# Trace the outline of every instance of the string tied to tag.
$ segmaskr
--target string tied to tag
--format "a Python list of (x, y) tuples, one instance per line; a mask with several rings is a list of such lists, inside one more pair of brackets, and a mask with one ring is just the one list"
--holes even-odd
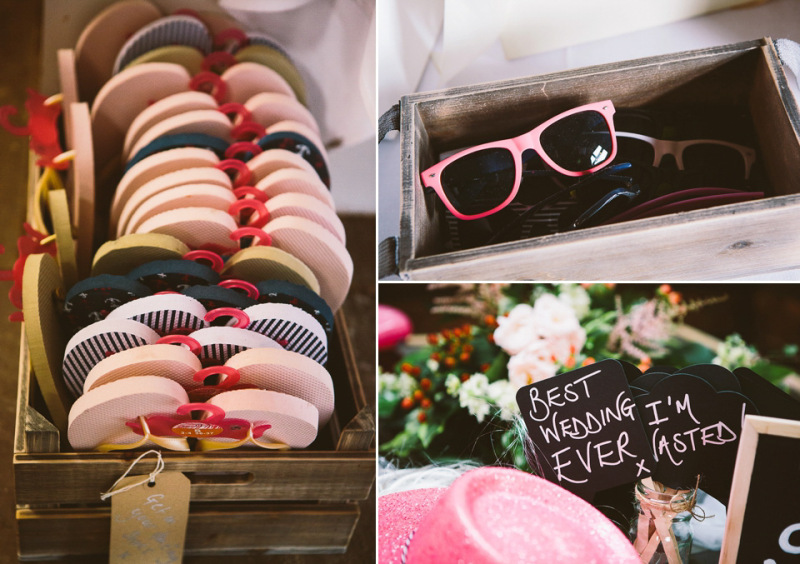
[[(152, 449), (143, 453), (135, 459), (121, 476), (114, 483), (107, 492), (101, 494), (100, 499), (104, 501), (112, 496), (132, 489), (148, 482), (154, 485), (156, 476), (164, 470), (165, 464), (161, 455), (160, 451)], [(155, 468), (147, 475), (143, 476), (142, 480), (127, 485), (117, 490), (114, 489), (123, 479), (127, 477), (136, 464), (143, 458), (150, 454), (155, 454), (157, 457)]]

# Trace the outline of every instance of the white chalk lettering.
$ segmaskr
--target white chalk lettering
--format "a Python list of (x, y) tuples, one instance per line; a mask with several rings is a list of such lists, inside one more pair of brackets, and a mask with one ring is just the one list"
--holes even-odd
[(800, 523), (796, 523), (785, 528), (779, 538), (779, 545), (782, 551), (788, 554), (800, 554), (800, 545), (792, 544), (790, 538), (794, 532), (800, 531)]
[[(673, 434), (671, 440), (658, 429), (654, 431), (652, 438), (653, 451), (657, 461), (666, 455), (674, 465), (679, 466), (684, 462), (683, 457), (677, 456), (688, 451), (695, 452), (698, 446), (720, 446), (737, 440), (737, 436), (724, 422), (720, 421), (705, 427), (697, 427), (681, 432)], [(695, 444), (695, 433), (699, 434), (700, 444)], [(684, 440), (684, 436), (689, 438), (689, 448)]]
[(540, 397), (540, 393), (538, 387), (530, 387), (529, 392), (532, 406), (528, 416), (534, 421), (539, 422), (549, 419), (552, 406), (563, 407), (567, 402), (572, 403), (580, 400), (581, 396), (572, 388), (577, 384), (582, 383), (586, 400), (591, 397), (589, 391), (587, 380), (591, 377), (601, 372), (599, 370), (581, 377), (574, 381), (564, 385), (562, 394), (562, 389), (557, 387), (551, 388), (545, 392), (545, 398)]
[(568, 447), (557, 452), (552, 455), (556, 462), (555, 466), (553, 468), (556, 472), (558, 481), (567, 481), (576, 484), (584, 483), (588, 481), (588, 479), (580, 480), (575, 480), (563, 475), (561, 469), (571, 465), (571, 461), (568, 461), (563, 465), (559, 459), (559, 455), (571, 449)]
[(700, 421), (696, 419), (691, 409), (690, 400), (688, 393), (684, 396), (684, 400), (683, 404), (678, 400), (676, 400), (676, 411), (679, 415), (683, 410), (687, 411), (690, 417), (695, 423), (699, 425)]
[(668, 417), (666, 417), (659, 419), (657, 405), (663, 403), (659, 400), (645, 405), (645, 408), (652, 408), (654, 416), (654, 420), (648, 424), (652, 426), (657, 425), (663, 422), (668, 420)]

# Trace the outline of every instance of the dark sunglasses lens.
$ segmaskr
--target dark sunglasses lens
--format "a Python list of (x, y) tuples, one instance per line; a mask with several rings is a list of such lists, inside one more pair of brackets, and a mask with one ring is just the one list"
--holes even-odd
[(585, 111), (568, 116), (557, 121), (545, 129), (541, 135), (541, 144), (548, 157), (559, 166), (569, 171), (581, 173), (609, 160), (614, 145), (609, 127), (603, 115), (595, 111)]
[(701, 143), (685, 147), (683, 154), (683, 164), (685, 170), (700, 174), (706, 183), (712, 186), (719, 186), (734, 187), (741, 184), (745, 179), (745, 162), (744, 157), (739, 151), (727, 146), (710, 143)]
[(642, 165), (653, 166), (655, 158), (655, 152), (653, 146), (646, 141), (622, 136), (618, 132), (617, 139), (617, 154), (616, 161), (621, 162), (629, 162)]
[(445, 167), (441, 175), (441, 184), (445, 194), (455, 209), (465, 215), (474, 215), (486, 212), (503, 203), (513, 191), (515, 176), (515, 162), (512, 153), (506, 149), (498, 148), (490, 148), (474, 152), (455, 161)]

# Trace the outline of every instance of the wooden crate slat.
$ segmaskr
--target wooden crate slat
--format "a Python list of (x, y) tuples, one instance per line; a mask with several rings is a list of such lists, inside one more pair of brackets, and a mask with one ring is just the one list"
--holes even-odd
[[(359, 516), (358, 504), (318, 505), (277, 505), (255, 506), (220, 505), (210, 508), (206, 505), (197, 506), (193, 504), (189, 513), (185, 550), (187, 556), (214, 555), (337, 552), (345, 552)], [(110, 508), (95, 508), (76, 510), (63, 509), (49, 510), (17, 509), (17, 522), (20, 533), (19, 555), (21, 561), (54, 558), (65, 556), (87, 556), (107, 554), (110, 530)]]
[[(213, 478), (191, 485), (192, 501), (307, 500), (358, 500), (367, 498), (374, 478), (376, 460), (372, 452), (354, 453), (341, 452), (319, 453), (298, 451), (291, 454), (250, 452), (222, 453), (224, 454), (171, 453), (164, 455), (166, 470), (217, 475), (216, 483), (209, 483)], [(18, 505), (33, 504), (100, 504), (99, 494), (109, 488), (139, 453), (131, 453), (124, 455), (62, 453), (53, 455), (16, 455), (14, 467)], [(152, 469), (152, 465), (142, 461), (132, 474), (145, 474)]]

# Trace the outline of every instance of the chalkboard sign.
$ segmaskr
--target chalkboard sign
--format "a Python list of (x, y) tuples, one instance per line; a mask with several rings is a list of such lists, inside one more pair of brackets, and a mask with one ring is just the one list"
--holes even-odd
[[(758, 413), (749, 398), (735, 391), (719, 391), (702, 376), (678, 372), (656, 380), (648, 392), (637, 394), (635, 400), (652, 448), (658, 463), (653, 475), (655, 480), (675, 489), (686, 489), (694, 486), (698, 475), (702, 475), (701, 487), (715, 498), (724, 500), (728, 497), (742, 421), (745, 413)], [(651, 376), (654, 381), (658, 374), (650, 374), (642, 377), (639, 381)], [(733, 374), (728, 373), (732, 381), (738, 385)]]
[(655, 467), (655, 462), (629, 387), (623, 366), (615, 360), (604, 360), (574, 371), (558, 375), (519, 389), (517, 393), (517, 402), (535, 448), (535, 456), (539, 474), (589, 501), (595, 492), (647, 477)]
[(800, 422), (790, 420), (747, 415), (745, 421), (736, 461), (721, 555), (720, 564), (736, 563), (777, 564), (800, 562)]

